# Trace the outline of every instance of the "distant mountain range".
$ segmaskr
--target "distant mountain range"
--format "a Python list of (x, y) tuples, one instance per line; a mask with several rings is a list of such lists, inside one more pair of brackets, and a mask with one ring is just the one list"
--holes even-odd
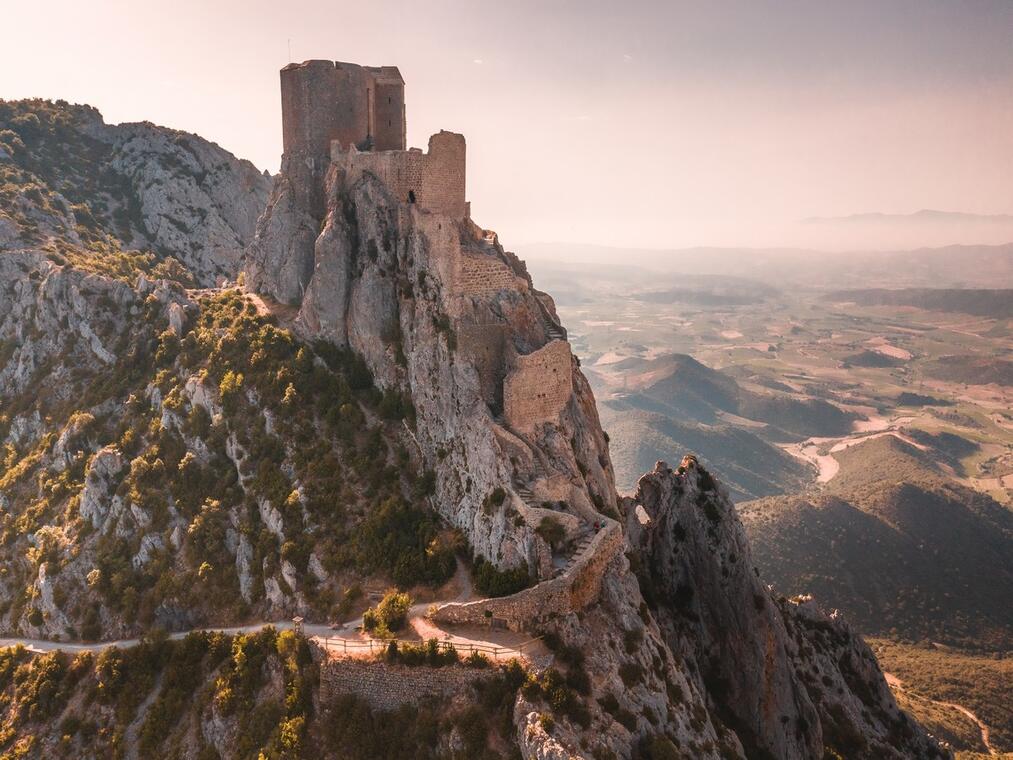
[[(625, 279), (643, 284), (647, 275), (655, 287), (676, 285), (687, 278), (709, 275), (750, 279), (776, 288), (801, 287), (834, 290), (872, 288), (975, 288), (994, 289), (1013, 288), (1013, 242), (994, 245), (953, 245), (938, 247), (889, 248), (878, 250), (843, 249), (839, 252), (801, 248), (748, 248), (702, 247), (669, 250), (602, 246), (570, 243), (527, 244), (518, 250), (535, 276), (563, 276), (561, 268), (581, 265), (585, 275), (593, 275), (592, 267), (608, 267), (608, 276), (614, 280), (626, 271)], [(662, 273), (667, 280), (658, 282), (656, 273)], [(1013, 225), (1011, 221), (1008, 240), (1013, 240)]]
[(977, 289), (915, 288), (895, 289), (873, 288), (837, 291), (828, 294), (833, 300), (850, 301), (863, 305), (880, 305), (911, 306), (923, 309), (956, 312), (997, 319), (1013, 319), (1013, 289)]
[(850, 223), (884, 223), (917, 222), (940, 223), (978, 223), (989, 224), (1000, 223), (1004, 224), (1013, 223), (1013, 215), (1007, 214), (998, 214), (988, 215), (927, 209), (923, 209), (909, 214), (893, 214), (878, 212), (871, 212), (840, 216), (822, 217), (818, 216), (802, 219), (803, 223), (810, 224), (835, 223), (843, 222)]

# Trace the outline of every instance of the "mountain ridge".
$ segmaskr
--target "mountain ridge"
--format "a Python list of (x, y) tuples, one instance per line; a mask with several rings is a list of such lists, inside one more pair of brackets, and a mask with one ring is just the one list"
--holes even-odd
[[(383, 575), (400, 585), (445, 580), (461, 541), (487, 576), (524, 569), (537, 584), (498, 603), (515, 611), (505, 623), (546, 637), (556, 652), (552, 667), (532, 670), (506, 717), (508, 752), (542, 760), (581, 757), (663, 758), (688, 753), (701, 758), (944, 757), (944, 750), (897, 706), (871, 653), (847, 624), (806, 601), (774, 598), (755, 576), (744, 531), (726, 490), (692, 457), (675, 469), (660, 463), (639, 481), (636, 496), (620, 499), (591, 391), (547, 294), (535, 290), (522, 262), (470, 219), (452, 219), (397, 196), (375, 173), (352, 174), (332, 165), (324, 175), (287, 156), (246, 255), (239, 287), (186, 289), (187, 259), (212, 254), (188, 249), (191, 229), (180, 230), (182, 251), (121, 251), (80, 235), (76, 209), (1, 158), (19, 208), (11, 247), (0, 238), (0, 385), (3, 389), (5, 531), (13, 543), (0, 560), (12, 582), (1, 608), (5, 626), (66, 636), (77, 630), (140, 630), (150, 621), (181, 629), (190, 614), (241, 617), (255, 606), (324, 616), (339, 612), (356, 584)], [(309, 656), (277, 635), (253, 661), (276, 672), (274, 697), (245, 669), (250, 641), (233, 643), (233, 663), (216, 684), (215, 710), (253, 699), (273, 736), (307, 742), (326, 753), (326, 738), (305, 730), (305, 716), (327, 696), (301, 675)], [(596, 535), (618, 535), (624, 543), (590, 572), (554, 576), (562, 542), (577, 540), (588, 522)], [(234, 730), (201, 724), (199, 741), (232, 758)], [(193, 186), (192, 177), (174, 175), (163, 189), (173, 203)], [(37, 127), (14, 118), (0, 127), (21, 137)], [(150, 699), (179, 688), (166, 678)], [(133, 721), (140, 704), (124, 701), (124, 713)], [(324, 208), (305, 204), (319, 188)], [(49, 747), (61, 739), (50, 734), (34, 746)], [(139, 226), (151, 232), (157, 210)], [(467, 266), (488, 276), (462, 277)]]

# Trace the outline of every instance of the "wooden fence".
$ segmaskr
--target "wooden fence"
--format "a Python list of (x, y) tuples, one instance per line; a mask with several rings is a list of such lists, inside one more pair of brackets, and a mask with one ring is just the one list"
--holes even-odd
[(495, 660), (525, 657), (525, 650), (530, 649), (541, 637), (530, 639), (512, 647), (494, 645), (482, 643), (445, 641), (441, 640), (373, 639), (349, 639), (337, 637), (315, 637), (323, 646), (326, 651), (347, 654), (353, 654), (369, 652), (379, 654), (385, 652), (392, 641), (399, 646), (426, 647), (432, 640), (440, 651), (455, 651), (461, 655), (483, 654)]

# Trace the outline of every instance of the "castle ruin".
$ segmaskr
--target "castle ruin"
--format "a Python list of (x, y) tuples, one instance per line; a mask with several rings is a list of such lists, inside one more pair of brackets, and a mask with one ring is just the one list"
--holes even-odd
[(325, 209), (325, 185), (328, 171), (337, 168), (349, 186), (367, 175), (378, 179), (438, 252), (432, 262), (449, 288), (448, 296), (457, 303), (447, 310), (457, 315), (462, 352), (476, 370), (483, 398), (505, 423), (518, 432), (531, 433), (541, 422), (555, 423), (573, 394), (570, 351), (561, 328), (541, 306), (546, 342), (541, 348), (515, 348), (504, 325), (474, 320), (474, 312), (465, 302), (490, 300), (505, 292), (529, 292), (530, 281), (498, 244), (495, 234), (478, 228), (470, 219), (470, 206), (466, 199), (466, 143), (463, 135), (443, 130), (430, 137), (427, 151), (407, 147), (404, 79), (395, 65), (374, 67), (320, 59), (287, 65), (281, 72), (284, 158), (290, 171), (305, 175), (296, 185), (300, 204), (320, 221)]
[[(319, 185), (329, 164), (342, 166), (351, 182), (366, 172), (376, 176), (400, 203), (417, 204), (421, 209), (463, 221), (469, 216), (465, 195), (465, 140), (463, 135), (444, 131), (430, 137), (428, 152), (413, 148), (407, 151), (404, 81), (396, 66), (367, 67), (356, 64), (323, 60), (311, 60), (297, 64), (290, 64), (281, 70), (281, 82), (284, 154), (291, 161), (302, 162), (316, 177)], [(311, 205), (319, 213), (322, 209), (322, 196), (317, 192), (317, 199)]]

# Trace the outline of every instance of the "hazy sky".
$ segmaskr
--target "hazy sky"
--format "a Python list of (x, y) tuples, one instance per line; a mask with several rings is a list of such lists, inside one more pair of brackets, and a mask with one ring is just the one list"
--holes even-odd
[(424, 147), (429, 134), (443, 127), (466, 134), (469, 152), (468, 192), (477, 222), (499, 232), (507, 244), (552, 240), (661, 247), (703, 244), (771, 245), (805, 242), (798, 219), (870, 211), (905, 213), (927, 207), (986, 214), (1013, 212), (1013, 0), (913, 0), (622, 2), (543, 0), (463, 0), (419, 2), (316, 0), (45, 0), (2, 3), (4, 30), (0, 56), (0, 98), (41, 96), (94, 104), (110, 122), (147, 120), (200, 134), (274, 172), (281, 152), (279, 69), (291, 60), (330, 58), (370, 64), (398, 64), (406, 80), (409, 142)]

